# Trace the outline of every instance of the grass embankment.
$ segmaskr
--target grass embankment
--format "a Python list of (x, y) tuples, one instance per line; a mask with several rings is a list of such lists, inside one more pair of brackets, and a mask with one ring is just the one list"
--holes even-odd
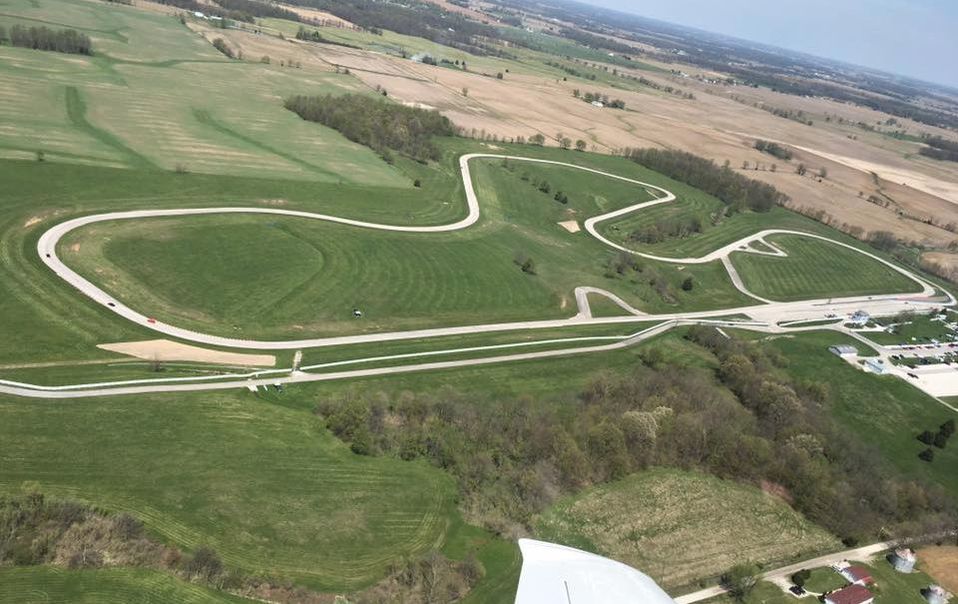
[(183, 604), (236, 604), (249, 603), (253, 601), (185, 582), (160, 571), (120, 569), (68, 570), (43, 566), (6, 568), (0, 569), (0, 601), (21, 604), (45, 604), (54, 603), (89, 604), (166, 604), (172, 602)]
[(667, 469), (655, 469), (631, 476), (621, 481), (593, 488), (559, 503), (541, 516), (537, 524), (537, 535), (546, 540), (559, 542), (599, 553), (630, 565), (648, 574), (667, 588), (686, 585), (706, 577), (717, 576), (742, 559), (768, 563), (797, 559), (840, 548), (840, 542), (790, 508), (787, 503), (756, 488), (698, 473)]
[(35, 403), (9, 398), (0, 401), (0, 438), (5, 443), (0, 456), (0, 491), (17, 492), (24, 483), (49, 495), (82, 500), (113, 511), (125, 511), (143, 520), (150, 532), (178, 546), (191, 550), (203, 544), (213, 547), (229, 567), (248, 573), (291, 579), (316, 588), (333, 590), (358, 589), (379, 579), (394, 560), (423, 554), (440, 545), (454, 513), (454, 491), (451, 481), (438, 470), (419, 463), (356, 456), (324, 430), (310, 413), (268, 403), (245, 391), (224, 393), (169, 396), (138, 396), (135, 400), (119, 399)]
[(775, 300), (784, 301), (841, 296), (921, 292), (921, 286), (913, 280), (883, 264), (858, 252), (824, 241), (793, 235), (772, 235), (768, 240), (787, 253), (787, 257), (764, 256), (756, 254), (736, 253), (731, 257), (747, 288), (757, 295)]

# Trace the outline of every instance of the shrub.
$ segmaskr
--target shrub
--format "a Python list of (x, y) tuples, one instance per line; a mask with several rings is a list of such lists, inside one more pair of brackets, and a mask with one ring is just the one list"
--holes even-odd
[(935, 454), (933, 449), (928, 448), (919, 453), (918, 457), (922, 460), (928, 462), (932, 462)]
[(213, 47), (220, 51), (224, 55), (231, 59), (235, 58), (234, 54), (223, 38), (215, 38), (212, 43)]

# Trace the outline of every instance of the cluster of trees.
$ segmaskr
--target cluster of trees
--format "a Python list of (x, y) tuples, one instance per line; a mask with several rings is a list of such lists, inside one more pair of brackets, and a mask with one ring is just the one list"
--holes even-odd
[(785, 161), (791, 160), (792, 156), (792, 152), (787, 148), (777, 143), (759, 139), (755, 141), (754, 146), (755, 149), (761, 152), (766, 153)]
[(296, 39), (304, 41), (334, 45), (355, 49), (360, 47), (346, 43), (328, 39), (322, 36), (318, 30), (308, 30), (301, 26), (296, 33)]
[(954, 419), (950, 419), (941, 424), (937, 432), (926, 430), (919, 434), (917, 439), (930, 447), (919, 453), (919, 458), (930, 463), (934, 458), (934, 451), (930, 446), (932, 445), (940, 449), (944, 449), (948, 442), (955, 432), (956, 424)]
[(773, 206), (785, 204), (789, 198), (771, 185), (757, 181), (736, 173), (727, 166), (721, 167), (710, 160), (683, 151), (651, 149), (625, 149), (624, 156), (653, 170), (702, 190), (716, 197), (728, 206), (736, 210), (769, 211)]
[(925, 139), (927, 146), (923, 146), (919, 151), (920, 154), (939, 160), (951, 161), (958, 162), (958, 142), (952, 141), (951, 141), (938, 136)]
[(340, 96), (295, 96), (287, 99), (284, 106), (306, 120), (317, 122), (337, 130), (350, 140), (370, 147), (388, 161), (392, 161), (392, 151), (398, 152), (419, 161), (437, 160), (441, 154), (432, 139), (436, 136), (453, 136), (456, 130), (450, 120), (437, 111), (408, 107), (365, 95), (347, 94)]
[(652, 224), (642, 226), (630, 232), (628, 236), (630, 240), (641, 243), (652, 244), (676, 238), (684, 238), (702, 232), (703, 226), (701, 219), (696, 216), (680, 216), (658, 220)]
[[(93, 55), (92, 40), (86, 35), (72, 29), (65, 29), (55, 30), (44, 26), (28, 28), (20, 25), (15, 25), (10, 29), (9, 41), (12, 46), (72, 54)], [(0, 44), (7, 39), (6, 32), (0, 26)]]
[(945, 522), (954, 527), (955, 507), (943, 490), (900, 476), (853, 436), (833, 424), (821, 410), (831, 399), (828, 386), (817, 381), (795, 382), (782, 376), (786, 361), (766, 344), (729, 340), (711, 328), (693, 328), (687, 336), (717, 357), (718, 370), (667, 363), (657, 348), (642, 351), (643, 363), (623, 378), (600, 377), (571, 403), (555, 404), (529, 399), (477, 400), (448, 389), (429, 394), (350, 393), (321, 401), (315, 409), (329, 429), (359, 453), (427, 460), (451, 473), (458, 481), (462, 507), (469, 518), (507, 535), (527, 528), (533, 516), (562, 495), (654, 465), (702, 469), (724, 478), (754, 482), (769, 481), (782, 486), (799, 510), (850, 542), (876, 534), (883, 526), (917, 534)]
[(620, 99), (611, 99), (606, 95), (596, 92), (587, 92), (583, 93), (577, 89), (573, 89), (573, 96), (576, 98), (580, 98), (585, 102), (590, 103), (597, 102), (601, 102), (604, 106), (617, 109), (625, 109), (625, 102)]
[[(626, 279), (633, 285), (640, 287), (647, 285), (655, 295), (667, 304), (674, 304), (677, 300), (676, 293), (671, 282), (655, 264), (647, 264), (641, 261), (639, 257), (627, 252), (621, 252), (615, 256), (609, 257), (605, 265), (604, 277), (608, 279)], [(691, 291), (693, 284), (690, 280), (687, 286), (684, 281), (682, 285), (684, 291)]]

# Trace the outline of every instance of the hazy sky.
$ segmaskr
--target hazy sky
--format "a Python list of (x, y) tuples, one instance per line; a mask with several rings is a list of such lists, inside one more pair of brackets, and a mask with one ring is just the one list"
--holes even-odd
[(871, 67), (958, 87), (958, 0), (804, 0), (800, 2), (764, 2), (760, 0), (584, 0), (589, 3), (649, 17)]

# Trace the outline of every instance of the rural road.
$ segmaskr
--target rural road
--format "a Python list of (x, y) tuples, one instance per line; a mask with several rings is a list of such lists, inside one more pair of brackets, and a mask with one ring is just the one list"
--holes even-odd
[[(644, 182), (565, 162), (496, 154), (466, 154), (459, 159), (468, 210), (465, 218), (445, 225), (417, 226), (380, 224), (303, 211), (254, 207), (226, 207), (125, 211), (83, 216), (55, 225), (41, 235), (36, 247), (42, 261), (57, 275), (85, 295), (124, 318), (165, 335), (205, 345), (254, 350), (288, 350), (509, 331), (559, 328), (574, 325), (601, 325), (659, 321), (663, 330), (679, 324), (706, 322), (741, 313), (753, 319), (752, 329), (781, 330), (776, 324), (789, 320), (818, 320), (829, 314), (843, 314), (862, 309), (875, 315), (892, 314), (902, 310), (956, 304), (950, 293), (944, 301), (930, 299), (937, 292), (932, 285), (909, 271), (862, 249), (818, 235), (786, 229), (765, 229), (696, 258), (672, 258), (636, 252), (608, 240), (596, 230), (599, 223), (675, 199), (671, 192)], [(563, 166), (630, 183), (664, 194), (660, 197), (587, 219), (584, 227), (594, 238), (615, 249), (662, 262), (693, 264), (722, 260), (735, 286), (762, 304), (737, 308), (695, 312), (644, 314), (605, 290), (584, 286), (575, 289), (579, 313), (566, 319), (472, 325), (345, 336), (276, 341), (238, 339), (206, 334), (156, 321), (118, 301), (64, 264), (57, 255), (57, 243), (64, 235), (80, 227), (106, 221), (223, 214), (269, 214), (320, 220), (362, 228), (411, 233), (449, 232), (467, 228), (479, 220), (480, 208), (470, 172), (470, 161), (477, 158), (504, 159)], [(914, 280), (922, 290), (918, 293), (822, 299), (793, 302), (774, 302), (750, 293), (729, 260), (731, 253), (751, 253), (783, 257), (787, 254), (764, 238), (778, 234), (789, 234), (822, 240), (859, 252)], [(281, 374), (283, 369), (249, 375), (206, 378), (176, 378), (46, 387), (0, 379), (0, 393), (53, 398), (168, 391), (208, 390), (241, 386), (328, 380), (545, 358), (611, 350), (631, 345), (658, 332), (646, 330), (647, 335), (604, 345), (496, 356), (479, 359), (438, 362), (320, 374), (302, 372), (265, 378), (259, 376)], [(592, 318), (587, 296), (591, 293), (606, 296), (630, 315), (624, 316)], [(762, 242), (767, 249), (751, 247), (752, 242)]]
[[(761, 579), (773, 581), (786, 578), (800, 570), (824, 567), (846, 560), (865, 562), (879, 553), (894, 548), (898, 543), (894, 541), (886, 541), (826, 555), (781, 567), (761, 574)], [(715, 586), (675, 598), (676, 604), (691, 604), (707, 600), (724, 594), (727, 590), (720, 586)]]

